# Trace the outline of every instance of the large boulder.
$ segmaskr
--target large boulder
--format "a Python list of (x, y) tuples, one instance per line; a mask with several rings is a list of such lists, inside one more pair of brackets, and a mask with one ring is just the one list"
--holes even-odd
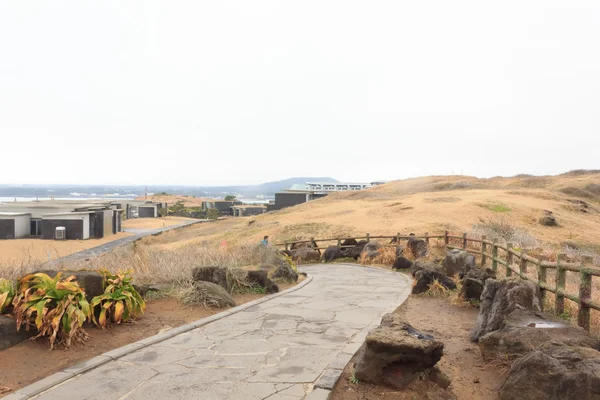
[(557, 220), (553, 214), (553, 212), (548, 210), (544, 210), (544, 215), (540, 218), (539, 223), (545, 226), (555, 227), (558, 226)]
[(0, 315), (0, 350), (2, 350), (15, 345), (33, 336), (34, 334), (34, 330), (29, 331), (29, 332), (24, 329), (21, 329), (17, 332), (16, 322), (14, 318), (8, 316)]
[(257, 287), (264, 288), (267, 294), (277, 293), (279, 291), (279, 287), (269, 278), (267, 271), (261, 270), (254, 271), (248, 271), (245, 278), (246, 282), (252, 286)]
[(500, 400), (526, 399), (531, 400), (583, 400), (600, 399), (600, 352), (588, 347), (569, 346), (564, 344), (554, 345), (549, 344), (538, 350), (533, 351), (517, 360), (511, 367), (508, 377), (500, 389), (499, 396)]
[(195, 281), (193, 284), (193, 290), (188, 301), (210, 307), (222, 308), (227, 307), (233, 307), (237, 305), (228, 292), (221, 286), (210, 282), (202, 281)]
[(296, 249), (291, 252), (291, 257), (295, 263), (303, 263), (318, 262), (321, 256), (317, 250), (310, 248), (306, 247), (304, 248)]
[(411, 274), (414, 278), (416, 276), (417, 272), (424, 269), (428, 269), (436, 271), (442, 274), (444, 273), (444, 269), (441, 265), (427, 261), (419, 260), (417, 260), (412, 264), (411, 269)]
[(362, 240), (356, 243), (356, 245), (352, 247), (342, 249), (342, 258), (353, 258), (356, 260), (359, 258), (364, 248), (367, 243), (366, 240)]
[(331, 262), (342, 257), (342, 251), (336, 246), (329, 246), (324, 252), (321, 257), (321, 261), (324, 262)]
[(442, 264), (445, 268), (446, 276), (454, 276), (466, 267), (471, 266), (469, 267), (475, 266), (475, 260), (474, 256), (470, 254), (466, 251), (455, 249), (451, 249), (453, 250), (448, 251), (444, 260)]
[(98, 271), (80, 270), (81, 271), (65, 270), (60, 271), (52, 270), (43, 270), (38, 273), (45, 273), (51, 278), (55, 278), (58, 272), (62, 272), (61, 278), (65, 279), (71, 276), (75, 276), (75, 279), (80, 287), (85, 291), (86, 298), (89, 302), (94, 297), (103, 294), (104, 292), (102, 275)]
[(379, 243), (375, 242), (367, 242), (363, 247), (362, 252), (365, 253), (378, 251), (382, 246)]
[(392, 269), (397, 270), (404, 270), (409, 269), (412, 267), (413, 263), (409, 260), (401, 256), (400, 256), (395, 259), (395, 260), (393, 264)]
[(489, 333), (480, 338), (478, 344), (483, 358), (487, 361), (504, 361), (511, 362), (528, 353), (542, 348), (547, 345), (563, 344), (568, 346), (587, 347), (600, 350), (600, 340), (581, 328), (564, 321), (557, 317), (547, 314), (521, 310), (515, 310), (506, 317), (503, 328)]
[(289, 265), (285, 264), (281, 264), (274, 270), (271, 276), (272, 279), (281, 281), (286, 282), (293, 283), (298, 280), (298, 275)]
[(443, 343), (437, 341), (430, 335), (422, 333), (414, 328), (399, 315), (391, 313), (384, 316), (379, 327), (373, 330), (367, 335), (366, 340), (358, 354), (355, 366), (355, 375), (358, 380), (379, 385), (387, 385), (400, 389), (405, 387), (422, 373), (434, 367), (443, 355)]
[(426, 256), (428, 252), (428, 247), (426, 242), (422, 239), (417, 238), (414, 234), (410, 234), (408, 240), (407, 244), (407, 248), (415, 259), (421, 258)]
[(197, 267), (192, 270), (192, 277), (193, 281), (199, 281), (210, 282), (218, 285), (222, 287), (227, 290), (229, 290), (227, 279), (227, 267), (207, 266), (203, 267)]
[(485, 286), (481, 298), (481, 303), (478, 317), (475, 325), (470, 335), (472, 341), (476, 342), (484, 335), (490, 332), (500, 329), (504, 326), (504, 321), (507, 316), (514, 311), (520, 309), (541, 312), (540, 291), (538, 287), (531, 282), (520, 279), (521, 278), (506, 278), (498, 280), (494, 279), (486, 279)]
[(480, 300), (487, 279), (496, 279), (496, 272), (488, 268), (485, 269), (467, 264), (462, 269), (459, 274), (459, 278), (461, 279), (462, 287), (461, 291), (463, 298), (473, 300)]

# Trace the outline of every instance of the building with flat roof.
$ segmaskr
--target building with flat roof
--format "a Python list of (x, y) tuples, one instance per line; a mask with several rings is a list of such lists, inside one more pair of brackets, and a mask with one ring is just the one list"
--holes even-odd
[(238, 217), (258, 215), (265, 213), (267, 210), (267, 205), (253, 204), (251, 205), (235, 205), (231, 207), (234, 217)]
[(309, 182), (302, 184), (295, 184), (289, 189), (282, 192), (275, 193), (275, 201), (267, 206), (268, 211), (278, 210), (300, 204), (323, 197), (332, 192), (355, 191), (367, 189), (385, 182), (378, 181), (367, 183), (357, 183), (339, 182), (335, 183), (329, 182)]

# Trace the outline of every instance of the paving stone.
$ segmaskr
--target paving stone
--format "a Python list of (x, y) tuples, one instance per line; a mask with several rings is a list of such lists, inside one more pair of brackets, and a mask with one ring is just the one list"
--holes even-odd
[(72, 377), (73, 377), (73, 373), (62, 372), (58, 372), (19, 390), (18, 393), (26, 395), (31, 396), (35, 395), (48, 389), (63, 382)]
[(120, 361), (136, 363), (137, 364), (142, 364), (151, 366), (155, 366), (175, 363), (196, 356), (193, 352), (188, 349), (180, 348), (172, 348), (157, 346), (151, 346), (139, 350), (121, 358)]
[(323, 389), (332, 390), (336, 384), (342, 374), (343, 370), (339, 369), (328, 368), (318, 380), (315, 387)]
[(95, 368), (108, 362), (112, 360), (112, 358), (100, 355), (92, 358), (83, 362), (77, 364), (64, 370), (63, 372), (71, 373), (75, 375), (85, 372), (91, 369)]
[(247, 384), (245, 383), (224, 383), (212, 384), (193, 382), (188, 382), (185, 384), (175, 381), (150, 381), (140, 387), (127, 396), (127, 400), (168, 399), (197, 399), (214, 400), (218, 399), (237, 400), (261, 400), (266, 398), (273, 399), (269, 396), (275, 395), (276, 391), (274, 384), (264, 383)]
[(170, 339), (157, 343), (157, 346), (164, 347), (168, 347), (174, 349), (193, 349), (206, 348), (210, 347), (215, 344), (215, 341), (210, 339), (206, 338), (202, 332), (197, 330), (195, 330), (178, 335)]

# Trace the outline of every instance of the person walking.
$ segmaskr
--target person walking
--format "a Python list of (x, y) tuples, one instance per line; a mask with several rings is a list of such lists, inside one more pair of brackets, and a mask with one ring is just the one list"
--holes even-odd
[(259, 243), (263, 246), (267, 247), (268, 245), (268, 241), (269, 237), (268, 236), (264, 236), (263, 240)]

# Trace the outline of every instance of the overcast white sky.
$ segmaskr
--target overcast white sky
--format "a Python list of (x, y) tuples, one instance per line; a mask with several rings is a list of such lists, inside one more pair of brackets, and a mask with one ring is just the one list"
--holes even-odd
[(83, 1), (38, 1), (4, 0), (0, 4), (0, 183), (44, 183), (205, 184), (254, 183), (296, 176), (330, 176), (342, 180), (364, 181), (457, 173), (481, 176), (558, 173), (577, 168), (599, 168), (600, 120), (600, 2), (596, 1), (421, 1), (197, 1)]

